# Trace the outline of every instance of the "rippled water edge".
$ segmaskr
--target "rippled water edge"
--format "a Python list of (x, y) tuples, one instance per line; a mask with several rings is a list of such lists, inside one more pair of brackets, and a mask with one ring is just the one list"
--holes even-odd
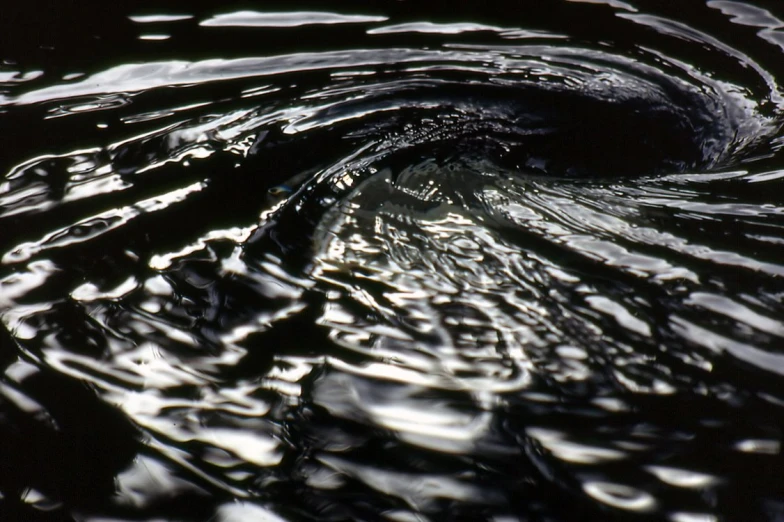
[[(774, 520), (780, 516), (780, 375), (782, 243), (779, 96), (775, 69), (685, 23), (612, 1), (608, 5), (571, 5), (565, 17), (592, 13), (614, 46), (567, 25), (557, 28), (414, 24), (389, 16), (315, 17), (359, 25), (374, 48), (128, 63), (47, 85), (6, 89), (3, 115), (59, 138), (40, 154), (23, 151), (1, 183), (2, 255), (2, 318), (12, 337), (4, 338), (3, 429), (7, 436), (1, 492), (27, 514), (125, 517), (347, 519), (573, 519)], [(766, 19), (735, 2), (708, 2), (729, 27)], [(197, 31), (227, 23), (282, 23), (248, 13), (200, 17)], [(776, 32), (752, 27), (744, 44), (775, 49)]]

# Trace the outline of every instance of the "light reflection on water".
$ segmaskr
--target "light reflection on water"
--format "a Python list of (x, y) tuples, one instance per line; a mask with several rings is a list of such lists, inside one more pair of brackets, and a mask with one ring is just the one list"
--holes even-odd
[[(23, 68), (1, 77), (0, 110), (50, 139), (15, 152), (0, 192), (0, 315), (6, 328), (0, 392), (0, 428), (9, 437), (0, 457), (16, 463), (0, 482), (9, 514), (60, 516), (237, 520), (776, 520), (784, 511), (780, 498), (782, 291), (781, 96), (768, 54), (779, 51), (780, 16), (747, 3), (713, 1), (678, 14), (641, 2), (570, 0), (554, 25), (542, 6), (523, 22), (489, 12), (461, 21), (395, 11), (361, 14), (360, 9), (123, 14), (134, 35), (169, 51), (56, 76)], [(230, 42), (246, 30), (267, 43), (238, 54)], [(308, 50), (295, 41), (305, 29), (335, 36)], [(185, 30), (216, 43), (208, 55), (189, 50)], [(590, 12), (601, 31), (570, 24)]]

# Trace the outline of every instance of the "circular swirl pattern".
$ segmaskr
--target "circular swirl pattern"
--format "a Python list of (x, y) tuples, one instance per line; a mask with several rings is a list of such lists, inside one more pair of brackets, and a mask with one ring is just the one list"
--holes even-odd
[[(0, 494), (25, 508), (58, 510), (86, 517), (188, 519), (208, 513), (220, 520), (249, 519), (524, 520), (717, 520), (738, 507), (751, 521), (781, 506), (778, 459), (781, 420), (782, 264), (782, 99), (776, 79), (784, 77), (775, 14), (738, 2), (672, 3), (571, 0), (527, 11), (514, 25), (488, 6), (469, 20), (449, 24), (420, 5), (421, 22), (405, 9), (366, 16), (306, 11), (134, 15), (129, 23), (171, 31), (171, 38), (136, 28), (141, 43), (162, 46), (139, 62), (112, 60), (85, 73), (21, 73), (0, 94), (2, 116), (35, 139), (0, 182), (0, 242), (0, 316), (9, 333), (0, 389), (0, 417), (35, 431), (37, 442), (27, 451), (12, 423), (8, 455), (63, 452), (62, 462), (83, 464), (84, 427), (105, 426), (113, 437), (84, 439), (113, 457), (75, 486), (62, 476), (40, 481), (25, 471), (0, 478)], [(68, 390), (80, 413), (69, 412), (41, 390)]]

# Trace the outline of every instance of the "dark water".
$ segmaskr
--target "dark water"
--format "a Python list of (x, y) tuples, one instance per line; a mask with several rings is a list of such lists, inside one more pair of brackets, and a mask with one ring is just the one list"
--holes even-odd
[(784, 520), (784, 171), (781, 86), (784, 76), (784, 3), (722, 1), (563, 0), (509, 3), (345, 2), (127, 6), (26, 2), (4, 7), (0, 24), (0, 331), (0, 520), (159, 521), (437, 520), (540, 521), (659, 520), (689, 522)]

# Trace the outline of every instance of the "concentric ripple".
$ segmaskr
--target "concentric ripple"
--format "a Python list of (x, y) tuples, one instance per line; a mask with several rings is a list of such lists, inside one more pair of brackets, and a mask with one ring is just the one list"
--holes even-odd
[[(714, 1), (678, 9), (647, 2), (570, 0), (518, 13), (472, 11), (460, 20), (390, 4), (376, 12), (313, 10), (131, 13), (126, 28), (143, 57), (62, 72), (33, 62), (0, 73), (0, 116), (20, 130), (20, 147), (0, 181), (0, 318), (6, 328), (0, 385), (0, 429), (10, 440), (0, 457), (20, 464), (0, 477), (0, 493), (16, 513), (110, 519), (255, 520), (775, 520), (784, 513), (780, 492), (784, 315), (784, 215), (782, 163), (781, 26), (776, 14), (747, 3)], [(74, 398), (73, 410), (52, 389)], [(68, 469), (87, 468), (72, 481)]]

